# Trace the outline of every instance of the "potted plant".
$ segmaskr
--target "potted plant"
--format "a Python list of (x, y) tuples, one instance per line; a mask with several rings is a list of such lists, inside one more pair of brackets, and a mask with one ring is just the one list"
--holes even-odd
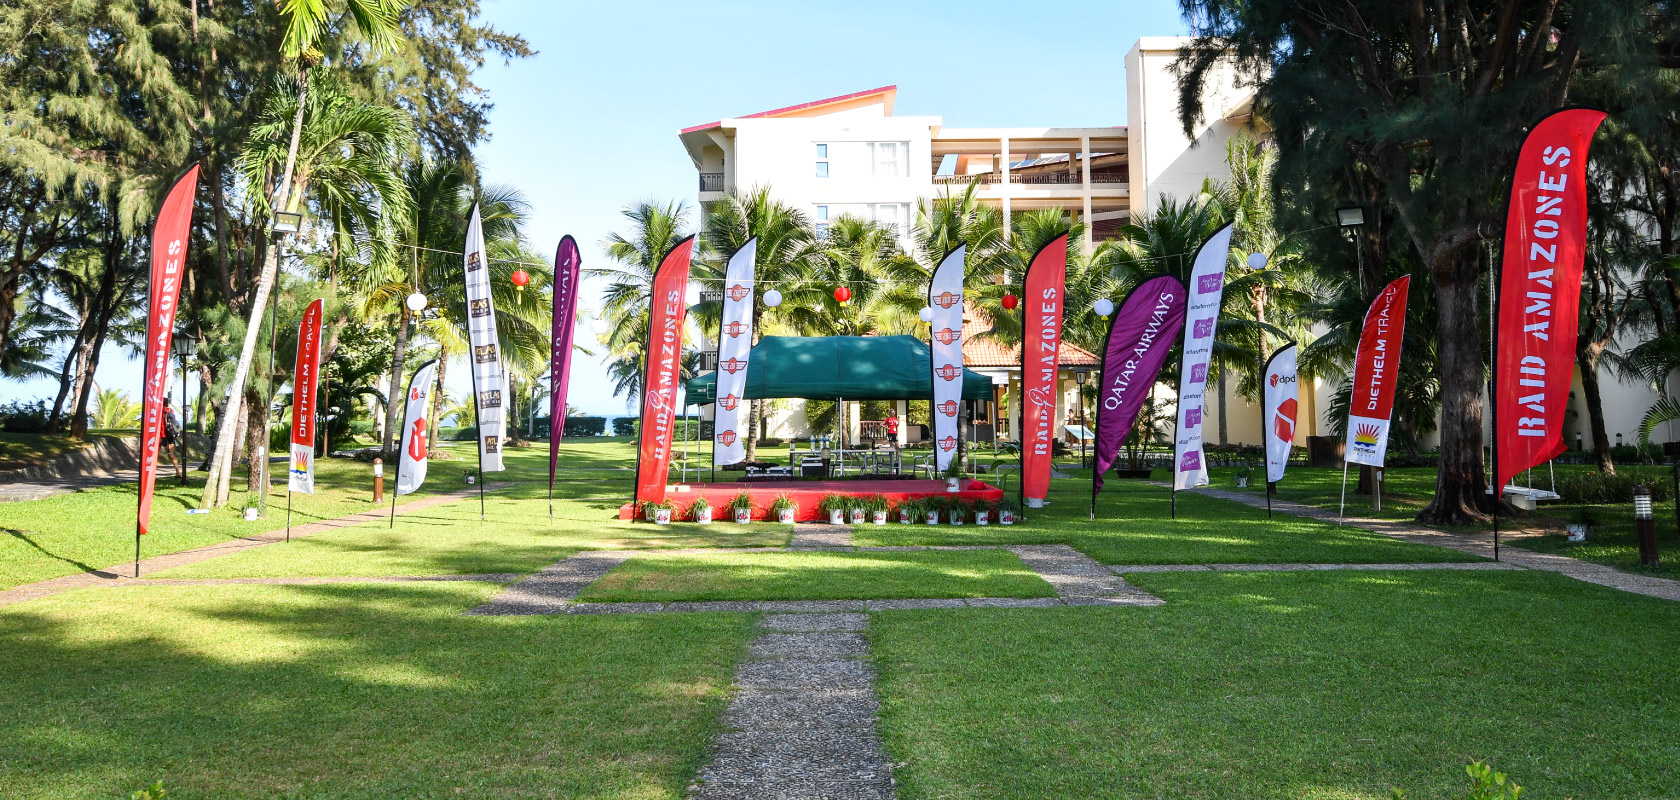
[(658, 525), (667, 525), (671, 523), (675, 506), (674, 502), (668, 499), (657, 503), (648, 503), (651, 521)]
[(944, 473), (946, 485), (946, 492), (953, 493), (960, 491), (960, 480), (964, 476), (958, 459), (953, 457)]
[(695, 499), (689, 506), (687, 510), (687, 516), (698, 524), (709, 525), (713, 520), (713, 513), (709, 503), (703, 495)]
[(841, 495), (831, 494), (823, 497), (819, 503), (819, 512), (827, 517), (829, 524), (836, 525), (842, 525), (846, 523), (845, 514), (847, 502), (847, 498)]
[(996, 503), (992, 501), (978, 501), (973, 506), (973, 511), (974, 521), (977, 526), (988, 526)]
[(947, 517), (950, 524), (954, 526), (961, 526), (965, 524), (965, 519), (968, 515), (972, 506), (969, 502), (961, 500), (955, 500), (947, 506)]
[(1253, 468), (1245, 464), (1237, 469), (1235, 473), (1236, 486), (1240, 489), (1247, 488), (1253, 472)]
[(888, 519), (889, 509), (889, 504), (884, 496), (877, 494), (867, 499), (866, 503), (870, 512), (872, 525), (885, 525)]
[(1019, 501), (1012, 497), (1006, 497), (996, 505), (999, 524), (1007, 526), (1012, 525), (1019, 519), (1021, 510)]
[(729, 506), (735, 523), (744, 524), (751, 522), (754, 506), (750, 494), (746, 492), (741, 492), (731, 499)]
[(912, 524), (920, 519), (923, 512), (922, 505), (918, 500), (900, 500), (895, 507), (900, 524)]
[(850, 524), (859, 525), (865, 523), (868, 512), (868, 502), (866, 498), (853, 497), (848, 499), (847, 506), (848, 520)]
[(926, 525), (939, 525), (946, 503), (946, 498), (938, 497), (928, 497), (920, 502)]
[(797, 503), (784, 493), (777, 496), (770, 507), (770, 511), (780, 524), (795, 524), (798, 507)]
[(1566, 524), (1566, 537), (1569, 542), (1578, 543), (1587, 541), (1591, 526), (1597, 524), (1597, 513), (1592, 506), (1582, 506), (1575, 511), (1576, 522)]

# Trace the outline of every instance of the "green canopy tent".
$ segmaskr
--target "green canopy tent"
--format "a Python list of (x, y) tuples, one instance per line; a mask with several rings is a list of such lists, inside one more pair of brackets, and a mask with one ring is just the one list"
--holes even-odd
[[(932, 399), (931, 354), (927, 344), (914, 336), (889, 336), (763, 337), (751, 350), (749, 370), (744, 393), (744, 399), (795, 398), (822, 400), (885, 400)], [(716, 373), (705, 373), (686, 382), (687, 404), (704, 405), (716, 402)], [(964, 369), (962, 398), (966, 400), (991, 400), (993, 386), (989, 377)]]

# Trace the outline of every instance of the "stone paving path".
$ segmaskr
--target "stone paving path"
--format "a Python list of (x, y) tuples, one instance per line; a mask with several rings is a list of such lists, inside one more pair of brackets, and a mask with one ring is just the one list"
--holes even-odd
[[(0, 606), (37, 599), (76, 589), (137, 583), (134, 561), (130, 561), (103, 569), (26, 584), (0, 591)], [(285, 541), (287, 532), (282, 528), (203, 547), (142, 559), (137, 566), (140, 578), (165, 570)], [(391, 511), (388, 506), (341, 517), (292, 526), (291, 538), (296, 539), (343, 528), (387, 519)], [(410, 501), (397, 506), (398, 515), (457, 501), (478, 494), (475, 487)], [(487, 492), (513, 485), (509, 483), (492, 483), (485, 486)]]
[(1479, 571), (1519, 570), (1523, 568), (1513, 564), (1489, 561), (1482, 562), (1400, 563), (1272, 563), (1250, 564), (1167, 564), (1145, 565), (1110, 565), (1106, 568), (1117, 574), (1142, 573), (1169, 573), (1199, 571), (1242, 572), (1311, 571), (1348, 571), (1441, 570)]
[[(576, 597), (589, 585), (639, 552), (665, 554), (716, 553), (717, 549), (671, 549), (652, 551), (582, 551), (509, 586), (486, 603), (464, 613), (475, 615), (620, 614), (710, 612), (811, 613), (966, 608), (1036, 608), (1062, 606), (1155, 606), (1165, 604), (1161, 599), (1133, 586), (1086, 555), (1065, 545), (926, 547), (847, 547), (807, 548), (870, 552), (924, 550), (1008, 549), (1058, 591), (1055, 598), (938, 598), (783, 601), (621, 602), (615, 603), (576, 602)], [(782, 548), (740, 548), (727, 552), (788, 552)]]
[(795, 523), (794, 533), (788, 549), (797, 550), (816, 550), (850, 548), (852, 544), (852, 528), (848, 525), (833, 525), (825, 523)]
[[(1525, 568), (1557, 573), (1570, 578), (1627, 592), (1673, 601), (1680, 601), (1680, 580), (1633, 574), (1615, 568), (1561, 555), (1542, 553), (1511, 547), (1501, 547), (1500, 562)], [(1402, 522), (1349, 516), (1344, 519), (1344, 524), (1405, 541), (1442, 547), (1489, 558), (1493, 558), (1494, 550), (1491, 534), (1454, 534)], [(1273, 498), (1273, 511), (1332, 522), (1337, 519), (1337, 512)], [(1205, 495), (1260, 508), (1265, 508), (1265, 496), (1205, 487), (1193, 491)]]
[(138, 585), (199, 586), (248, 585), (309, 585), (359, 583), (457, 582), (507, 583), (519, 577), (518, 573), (486, 573), (430, 576), (391, 576), (359, 577), (353, 576), (187, 579), (150, 578), (113, 585), (133, 586)]
[(894, 797), (892, 770), (874, 724), (879, 708), (867, 641), (863, 634), (869, 616), (858, 613), (766, 614), (757, 637), (749, 644), (750, 656), (736, 671), (738, 691), (724, 717), (725, 731), (714, 738), (711, 762), (701, 769), (687, 796), (693, 800), (887, 800)]

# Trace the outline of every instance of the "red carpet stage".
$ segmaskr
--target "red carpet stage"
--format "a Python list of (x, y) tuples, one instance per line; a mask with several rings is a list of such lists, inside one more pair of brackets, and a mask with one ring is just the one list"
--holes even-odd
[[(819, 517), (818, 506), (823, 497), (833, 494), (852, 496), (882, 495), (891, 502), (935, 496), (950, 497), (968, 502), (1003, 500), (1004, 494), (1000, 489), (976, 480), (962, 479), (960, 492), (946, 493), (944, 480), (851, 480), (757, 482), (749, 483), (699, 483), (678, 485), (666, 494), (676, 505), (680, 516), (697, 497), (705, 497), (716, 518), (722, 520), (729, 518), (726, 506), (739, 492), (746, 491), (753, 499), (755, 520), (769, 519), (768, 509), (778, 495), (786, 494), (799, 505), (797, 520), (802, 521), (825, 521), (827, 517)], [(619, 519), (626, 520), (633, 518), (633, 504), (626, 504), (620, 507)]]

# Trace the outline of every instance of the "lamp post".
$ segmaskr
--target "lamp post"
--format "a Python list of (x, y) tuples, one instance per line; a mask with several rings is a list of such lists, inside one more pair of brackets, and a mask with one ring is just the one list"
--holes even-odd
[(1360, 230), (1365, 223), (1363, 207), (1359, 206), (1340, 207), (1336, 211), (1337, 223), (1341, 228), (1350, 229), (1350, 235), (1354, 237), (1356, 253), (1356, 272), (1360, 287), (1361, 299), (1364, 299), (1365, 286), (1363, 281), (1362, 248), (1357, 239)]
[(178, 471), (180, 480), (183, 486), (187, 483), (185, 465), (187, 453), (185, 451), (186, 440), (185, 433), (188, 422), (187, 385), (187, 362), (196, 352), (196, 341), (184, 331), (175, 333), (171, 340), (171, 352), (180, 359), (181, 391), (182, 395), (181, 406), (182, 411), (181, 422), (181, 441), (176, 444), (178, 452)]
[(1086, 459), (1086, 443), (1085, 414), (1082, 388), (1087, 382), (1089, 375), (1089, 370), (1084, 368), (1074, 370), (1074, 377), (1076, 384), (1079, 388), (1076, 392), (1076, 402), (1079, 408), (1080, 426), (1081, 468), (1085, 468), (1087, 464)]
[(1651, 493), (1647, 486), (1642, 484), (1634, 486), (1634, 514), (1641, 566), (1656, 568), (1659, 564), (1659, 557), (1655, 533)]
[[(261, 473), (257, 505), (259, 517), (265, 512), (267, 491), (270, 484), (269, 456), (267, 444), (270, 438), (268, 428), (274, 393), (273, 371), (275, 346), (278, 321), (278, 304), (280, 293), (277, 280), (276, 288), (272, 293), (272, 302), (270, 314), (270, 346), (267, 390), (263, 415), (264, 427), (261, 454), (259, 461)], [(274, 241), (276, 264), (281, 263), (283, 258), (283, 243), (286, 235), (298, 233), (304, 217), (299, 212), (275, 211), (272, 218), (271, 231)]]

